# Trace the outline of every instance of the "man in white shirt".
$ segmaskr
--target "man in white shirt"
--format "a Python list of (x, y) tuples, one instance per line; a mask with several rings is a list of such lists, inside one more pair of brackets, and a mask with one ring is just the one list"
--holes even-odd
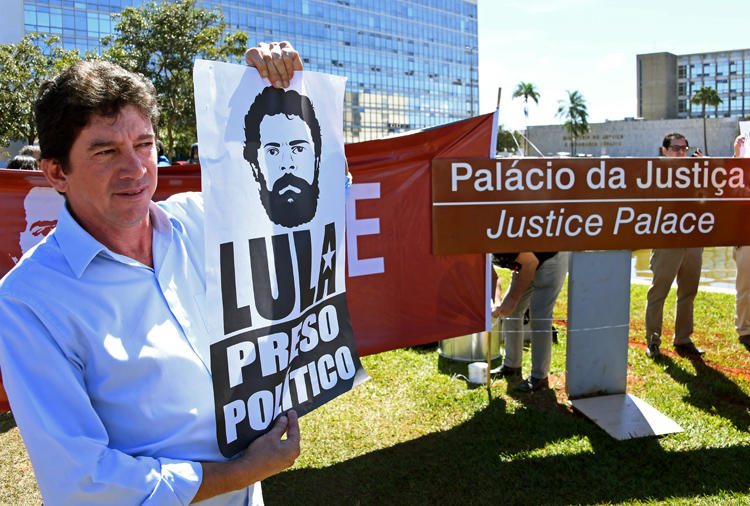
[[(44, 503), (183, 504), (205, 500), (207, 504), (263, 504), (259, 481), (291, 466), (299, 453), (299, 427), (293, 410), (278, 419), (272, 429), (234, 459), (227, 462), (217, 447), (207, 330), (204, 322), (205, 288), (202, 197), (198, 194), (181, 194), (157, 205), (151, 201), (157, 182), (157, 162), (154, 127), (159, 119), (154, 88), (148, 79), (102, 61), (77, 63), (43, 85), (35, 107), (42, 155), (41, 168), (51, 185), (66, 198), (57, 228), (0, 282), (0, 365), (14, 415), (30, 455)], [(294, 71), (303, 69), (299, 56), (287, 42), (260, 45), (248, 51), (245, 59), (276, 87), (288, 86)]]

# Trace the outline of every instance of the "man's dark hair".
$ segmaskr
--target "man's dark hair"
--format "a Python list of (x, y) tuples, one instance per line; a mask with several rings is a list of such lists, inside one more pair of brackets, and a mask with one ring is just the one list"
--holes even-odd
[(157, 152), (157, 156), (159, 157), (164, 155), (165, 153), (165, 147), (162, 141), (157, 139), (156, 142)]
[(42, 159), (57, 159), (61, 164), (64, 172), (68, 171), (68, 159), (70, 150), (79, 133), (89, 122), (92, 114), (114, 117), (127, 105), (134, 105), (143, 116), (149, 118), (155, 131), (158, 125), (159, 113), (154, 86), (145, 76), (128, 71), (117, 65), (106, 61), (85, 61), (75, 63), (53, 78), (43, 83), (35, 104), (35, 113)]
[(37, 170), (38, 168), (37, 162), (35, 158), (31, 156), (21, 155), (17, 155), (10, 160), (7, 165), (7, 169), (26, 170)]
[(663, 140), (663, 144), (662, 145), (664, 149), (669, 149), (673, 140), (678, 139), (684, 139), (689, 148), (689, 143), (684, 135), (675, 132), (666, 135)]
[(257, 169), (258, 165), (257, 154), (260, 147), (260, 124), (264, 117), (279, 114), (283, 114), (288, 117), (293, 116), (298, 116), (305, 122), (310, 130), (314, 146), (315, 160), (315, 173), (318, 173), (321, 150), (321, 135), (320, 126), (315, 114), (312, 104), (308, 97), (293, 90), (286, 90), (270, 87), (266, 87), (255, 99), (245, 118), (245, 137), (244, 158), (251, 164), (255, 178), (258, 179)]

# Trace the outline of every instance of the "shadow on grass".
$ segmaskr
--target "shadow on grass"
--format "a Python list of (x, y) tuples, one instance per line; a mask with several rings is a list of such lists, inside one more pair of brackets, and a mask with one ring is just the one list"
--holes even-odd
[(16, 427), (16, 424), (13, 416), (11, 412), (0, 412), (0, 434), (3, 434)]
[(689, 358), (695, 369), (695, 374), (682, 367), (670, 357), (662, 355), (659, 360), (667, 374), (687, 388), (689, 393), (684, 400), (692, 405), (709, 413), (720, 416), (728, 420), (738, 429), (745, 431), (750, 430), (750, 397), (730, 379), (723, 373), (709, 366), (700, 358)]
[[(417, 439), (363, 455), (325, 468), (291, 470), (265, 480), (263, 484), (265, 501), (267, 505), (402, 504), (558, 504), (625, 501), (630, 499), (657, 500), (736, 491), (747, 492), (750, 484), (744, 472), (726, 472), (744, 469), (750, 457), (750, 446), (665, 453), (655, 437), (618, 442), (580, 417), (557, 411), (546, 411), (524, 407), (508, 413), (504, 399), (496, 399), (470, 420), (448, 431), (432, 433)], [(573, 454), (555, 454), (554, 449), (548, 449), (545, 456), (535, 456), (528, 453), (560, 443), (561, 447), (570, 448), (571, 439), (581, 441)]]

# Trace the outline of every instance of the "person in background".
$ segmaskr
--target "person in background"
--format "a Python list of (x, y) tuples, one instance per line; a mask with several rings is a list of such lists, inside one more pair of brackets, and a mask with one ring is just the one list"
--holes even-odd
[(502, 377), (521, 376), (523, 344), (523, 319), (525, 312), (529, 310), (529, 326), (531, 330), (531, 372), (516, 388), (521, 391), (528, 392), (549, 388), (548, 377), (551, 363), (552, 341), (552, 318), (555, 303), (561, 289), (568, 270), (568, 252), (521, 252), (519, 253), (496, 253), (492, 255), (493, 264), (512, 270), (512, 277), (510, 287), (503, 297), (500, 279), (497, 279), (495, 293), (492, 306), (492, 318), (502, 318), (501, 327), (505, 344), (505, 354), (502, 365), (496, 373)]
[(21, 155), (17, 155), (8, 162), (6, 169), (25, 170), (38, 170), (38, 166), (37, 162), (33, 157)]
[(41, 158), (41, 151), (39, 145), (26, 145), (19, 150), (18, 155), (26, 156), (30, 156), (34, 158), (38, 163)]
[[(652, 358), (659, 358), (662, 330), (664, 303), (674, 280), (677, 279), (677, 294), (675, 324), (673, 343), (675, 349), (679, 354), (698, 356), (703, 355), (704, 351), (696, 347), (691, 338), (693, 330), (693, 312), (694, 300), (698, 290), (702, 263), (702, 247), (695, 248), (657, 248), (652, 250), (650, 258), (650, 268), (653, 274), (652, 282), (647, 294), (647, 303), (645, 319), (647, 348), (645, 353)], [(686, 157), (689, 147), (688, 142), (684, 135), (677, 133), (670, 133), (663, 138), (662, 154), (667, 157)], [(702, 156), (698, 150), (694, 156)]]
[(199, 152), (198, 143), (196, 142), (191, 145), (190, 150), (190, 154), (189, 158), (188, 163), (192, 164), (196, 164), (200, 163), (199, 160)]
[[(260, 481), (291, 466), (301, 451), (297, 414), (292, 410), (279, 416), (266, 434), (256, 439), (236, 458), (226, 459), (218, 449), (209, 351), (210, 337), (201, 315), (205, 307), (204, 209), (201, 193), (182, 193), (156, 204), (152, 200), (158, 176), (155, 131), (159, 113), (153, 83), (107, 61), (79, 61), (42, 85), (35, 107), (42, 157), (41, 168), (52, 187), (66, 198), (56, 228), (0, 281), (0, 367), (13, 414), (27, 448), (45, 504), (184, 504), (201, 501), (208, 505), (262, 505)], [(288, 86), (293, 73), (303, 68), (298, 53), (286, 42), (259, 45), (247, 51), (245, 59), (275, 86)]]
[[(736, 298), (735, 327), (739, 337), (739, 342), (750, 350), (750, 246), (737, 246), (733, 248), (733, 254), (736, 264)], [(734, 157), (740, 157), (742, 152), (745, 141), (745, 136), (741, 135), (734, 140)]]
[(165, 153), (165, 148), (163, 143), (160, 139), (156, 141), (157, 151), (157, 167), (166, 167), (171, 166), (171, 163), (167, 157)]

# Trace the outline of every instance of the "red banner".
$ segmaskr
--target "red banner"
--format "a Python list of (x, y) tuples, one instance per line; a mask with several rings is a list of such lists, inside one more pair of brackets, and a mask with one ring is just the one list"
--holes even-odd
[[(355, 180), (347, 207), (347, 297), (359, 355), (366, 355), (471, 333), (485, 328), (486, 288), (485, 255), (434, 256), (431, 252), (431, 163), (433, 158), (486, 157), (490, 149), (494, 116), (490, 114), (401, 137), (346, 145), (349, 168)], [(55, 224), (62, 200), (49, 186), (41, 172), (19, 171), (0, 169), (0, 210), (4, 218), (0, 227), (0, 277), (10, 270), (22, 253), (49, 232)], [(197, 164), (161, 168), (154, 200), (162, 200), (175, 193), (200, 190), (200, 169)], [(0, 383), (0, 411), (9, 409), (5, 393)]]
[[(346, 155), (355, 183), (347, 207), (347, 249), (348, 261), (347, 296), (359, 354), (366, 355), (406, 346), (425, 343), (475, 332), (485, 328), (485, 255), (466, 255), (436, 256), (432, 254), (431, 221), (431, 162), (433, 158), (472, 157), (487, 157), (490, 147), (494, 115), (490, 114), (406, 136), (346, 145)], [(363, 230), (380, 232), (358, 236), (355, 245), (351, 236)], [(371, 260), (363, 264), (351, 258)]]

